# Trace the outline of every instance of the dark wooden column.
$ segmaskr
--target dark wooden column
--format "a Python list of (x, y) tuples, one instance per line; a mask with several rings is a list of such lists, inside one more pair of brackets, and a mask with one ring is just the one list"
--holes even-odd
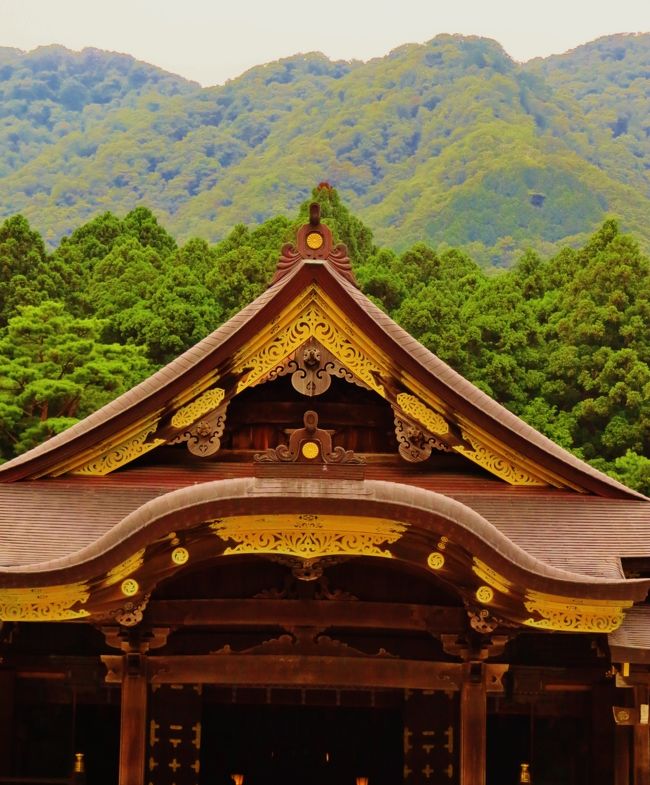
[(119, 767), (119, 785), (144, 785), (144, 773), (146, 742), (147, 697), (146, 655), (136, 651), (127, 651), (124, 655), (121, 697), (120, 752)]
[(485, 679), (485, 670), (482, 663), (470, 662), (464, 665), (463, 682), (461, 687), (460, 710), (460, 785), (485, 785), (486, 779), (486, 729), (487, 703)]
[(614, 781), (615, 741), (615, 725), (612, 714), (612, 706), (615, 702), (615, 694), (611, 684), (597, 684), (592, 687), (591, 694), (591, 728), (590, 785), (610, 785)]
[[(634, 748), (633, 763), (633, 785), (650, 785), (650, 725), (637, 723), (633, 729)], [(641, 711), (641, 707), (649, 702), (649, 698), (648, 687), (645, 685), (635, 687), (635, 703), (638, 710)]]
[(12, 775), (12, 754), (14, 739), (14, 697), (15, 673), (11, 670), (0, 670), (0, 775)]
[(630, 740), (632, 729), (628, 726), (620, 725), (616, 725), (615, 730), (615, 757), (614, 780), (614, 785), (629, 785), (630, 781)]

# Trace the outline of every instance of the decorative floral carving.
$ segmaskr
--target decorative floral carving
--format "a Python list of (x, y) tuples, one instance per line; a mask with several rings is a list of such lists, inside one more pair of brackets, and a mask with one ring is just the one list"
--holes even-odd
[(499, 620), (491, 614), (489, 610), (485, 608), (471, 608), (470, 606), (467, 610), (471, 628), (476, 632), (483, 634), (491, 634), (499, 625)]
[(171, 425), (175, 428), (184, 428), (194, 423), (204, 415), (208, 414), (218, 407), (224, 399), (225, 395), (225, 390), (217, 387), (208, 390), (189, 404), (178, 410), (171, 419)]
[[(307, 306), (285, 327), (276, 324), (277, 329), (272, 338), (252, 354), (245, 354), (238, 358), (234, 369), (235, 373), (244, 374), (238, 383), (237, 392), (261, 382), (273, 371), (283, 367), (288, 358), (311, 338), (316, 339), (320, 345), (330, 352), (347, 374), (351, 373), (367, 386), (385, 397), (385, 391), (381, 383), (379, 370), (358, 346), (349, 339), (327, 315), (323, 313), (315, 300), (316, 294), (310, 294), (310, 299)], [(344, 375), (340, 371), (336, 375)]]
[(624, 609), (633, 603), (629, 601), (613, 602), (602, 601), (602, 602), (550, 596), (533, 592), (529, 592), (524, 603), (526, 610), (536, 616), (524, 620), (524, 624), (531, 627), (550, 630), (565, 631), (608, 633), (617, 629), (622, 623), (624, 616)]
[(143, 615), (149, 601), (150, 595), (146, 593), (140, 600), (127, 602), (121, 607), (111, 611), (110, 616), (116, 620), (121, 626), (128, 627), (133, 627), (143, 621)]
[(157, 430), (157, 422), (150, 424), (135, 435), (130, 437), (102, 454), (94, 457), (88, 462), (82, 466), (73, 470), (72, 474), (103, 476), (139, 457), (160, 445), (165, 443), (165, 439), (153, 439), (147, 441), (148, 437)]
[(432, 410), (424, 404), (416, 397), (407, 393), (399, 393), (396, 398), (397, 405), (406, 414), (425, 427), (428, 432), (437, 436), (444, 436), (449, 433), (449, 426), (443, 416)]
[(173, 444), (186, 442), (188, 451), (199, 457), (208, 457), (216, 453), (220, 448), (221, 444), (220, 440), (225, 428), (227, 403), (210, 412), (203, 418), (194, 423), (192, 427), (180, 434), (169, 443)]
[(90, 593), (87, 584), (83, 583), (32, 588), (23, 588), (4, 590), (0, 591), (0, 620), (7, 621), (51, 621), (68, 620), (86, 617), (90, 615), (88, 611), (80, 607), (88, 600)]
[(546, 482), (533, 475), (502, 455), (496, 453), (478, 440), (475, 436), (463, 431), (463, 438), (472, 445), (472, 450), (463, 445), (453, 445), (455, 450), (493, 474), (503, 479), (512, 485), (526, 485), (545, 486)]
[(247, 553), (254, 554), (280, 554), (306, 559), (315, 559), (327, 556), (372, 556), (392, 558), (390, 550), (379, 546), (393, 543), (400, 539), (407, 527), (399, 522), (376, 518), (353, 518), (333, 515), (263, 516), (248, 515), (215, 520), (210, 525), (215, 534), (224, 541), (233, 540), (237, 545), (225, 549), (224, 555)]
[(409, 462), (414, 463), (425, 461), (434, 449), (448, 452), (452, 449), (435, 437), (426, 433), (421, 426), (417, 426), (396, 413), (394, 420), (395, 426), (395, 433), (398, 443), (400, 456)]

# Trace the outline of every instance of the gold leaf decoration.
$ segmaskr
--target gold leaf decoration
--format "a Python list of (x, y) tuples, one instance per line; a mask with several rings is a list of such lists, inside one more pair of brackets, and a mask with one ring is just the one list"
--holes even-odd
[(407, 393), (401, 393), (397, 395), (397, 403), (400, 409), (406, 414), (410, 416), (426, 428), (426, 430), (435, 435), (443, 436), (449, 433), (449, 427), (446, 421), (443, 417), (426, 406), (416, 397)]
[(115, 446), (111, 446), (107, 451), (93, 458), (81, 467), (74, 469), (73, 474), (97, 476), (103, 476), (139, 457), (160, 445), (165, 443), (165, 439), (154, 439), (147, 441), (148, 437), (157, 430), (157, 422), (149, 425), (134, 435)]
[(210, 412), (221, 404), (225, 396), (225, 390), (217, 387), (208, 390), (186, 406), (178, 410), (171, 419), (171, 425), (175, 428), (184, 428), (192, 424), (204, 415)]
[(89, 612), (77, 606), (85, 604), (90, 595), (87, 585), (83, 583), (45, 587), (13, 589), (0, 591), (0, 620), (7, 621), (61, 621), (81, 618), (89, 616)]
[(481, 585), (477, 590), (475, 594), (476, 598), (479, 602), (483, 604), (487, 604), (491, 602), (494, 598), (494, 592), (492, 588), (486, 585)]
[(472, 570), (480, 579), (493, 588), (504, 594), (510, 593), (511, 582), (497, 572), (488, 565), (474, 556)]
[(377, 381), (378, 369), (358, 346), (312, 301), (286, 326), (277, 330), (270, 339), (254, 352), (250, 354), (245, 353), (238, 358), (235, 372), (240, 373), (248, 371), (238, 384), (237, 392), (256, 384), (280, 365), (310, 338), (315, 338), (348, 370), (369, 387), (385, 397), (384, 387)]
[(443, 554), (435, 551), (428, 556), (427, 563), (428, 567), (433, 570), (439, 570), (443, 567), (445, 563), (445, 559)]
[(624, 609), (633, 605), (632, 601), (600, 601), (558, 597), (532, 592), (528, 592), (524, 604), (526, 610), (536, 616), (526, 619), (523, 623), (528, 626), (541, 629), (560, 631), (608, 633), (618, 629), (624, 619)]
[(122, 581), (136, 571), (143, 563), (144, 559), (145, 549), (143, 548), (134, 553), (128, 558), (107, 572), (106, 577), (102, 583), (103, 586), (110, 586)]
[(504, 456), (496, 453), (481, 442), (475, 437), (463, 431), (463, 438), (472, 445), (471, 449), (462, 445), (454, 445), (454, 449), (489, 472), (499, 477), (512, 485), (519, 486), (527, 485), (540, 486), (546, 486), (546, 482), (532, 474)]
[(237, 545), (225, 549), (224, 555), (248, 553), (253, 554), (278, 554), (311, 559), (337, 555), (392, 557), (391, 551), (380, 546), (393, 543), (400, 539), (407, 527), (403, 523), (377, 518), (352, 518), (347, 516), (302, 514), (297, 516), (281, 515), (252, 515), (238, 516), (212, 521), (211, 527), (216, 535), (224, 541), (233, 540)]

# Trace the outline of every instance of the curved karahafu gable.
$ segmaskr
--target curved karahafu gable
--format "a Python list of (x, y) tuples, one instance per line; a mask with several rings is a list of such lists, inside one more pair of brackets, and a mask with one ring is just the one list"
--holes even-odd
[(216, 331), (148, 379), (65, 432), (0, 467), (0, 483), (70, 474), (104, 476), (162, 445), (185, 441), (195, 454), (207, 456), (217, 453), (229, 402), (243, 391), (298, 368), (309, 374), (308, 360), (326, 355), (329, 367), (320, 369), (376, 392), (391, 405), (397, 421), (401, 455), (423, 455), (434, 446), (461, 455), (512, 486), (551, 486), (611, 497), (644, 498), (572, 456), (499, 405), (408, 335), (356, 288), (344, 246), (333, 246), (331, 233), (313, 208), (310, 220), (298, 233), (296, 246), (284, 246), (273, 285), (262, 295)]
[(168, 493), (145, 503), (84, 549), (61, 559), (0, 571), (3, 583), (13, 579), (13, 586), (0, 589), (0, 619), (18, 621), (90, 618), (95, 622), (133, 625), (142, 620), (151, 593), (161, 581), (184, 569), (221, 559), (260, 556), (281, 559), (304, 579), (307, 572), (315, 574), (333, 559), (361, 558), (394, 561), (431, 576), (460, 596), (477, 631), (490, 632), (498, 627), (519, 626), (558, 631), (607, 633), (619, 627), (626, 609), (646, 596), (650, 580), (597, 579), (547, 565), (521, 549), (478, 513), (452, 498), (418, 488), (383, 481), (305, 479), (298, 485), (293, 478), (243, 478), (198, 484)]

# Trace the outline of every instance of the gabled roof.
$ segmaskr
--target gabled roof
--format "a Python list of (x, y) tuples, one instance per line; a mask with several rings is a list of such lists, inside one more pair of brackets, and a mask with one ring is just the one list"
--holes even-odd
[[(333, 248), (329, 229), (317, 219), (299, 230), (298, 247), (284, 246), (274, 283), (263, 294), (218, 329), (148, 379), (62, 433), (0, 467), (0, 483), (71, 473), (104, 474), (171, 440), (217, 404), (229, 400), (246, 387), (264, 380), (270, 369), (311, 335), (324, 342), (358, 380), (381, 394), (436, 437), (450, 436), (453, 449), (513, 484), (545, 484), (613, 498), (645, 498), (593, 468), (552, 442), (474, 386), (403, 330), (356, 287), (343, 247)], [(323, 237), (321, 248), (310, 247), (309, 236)]]

